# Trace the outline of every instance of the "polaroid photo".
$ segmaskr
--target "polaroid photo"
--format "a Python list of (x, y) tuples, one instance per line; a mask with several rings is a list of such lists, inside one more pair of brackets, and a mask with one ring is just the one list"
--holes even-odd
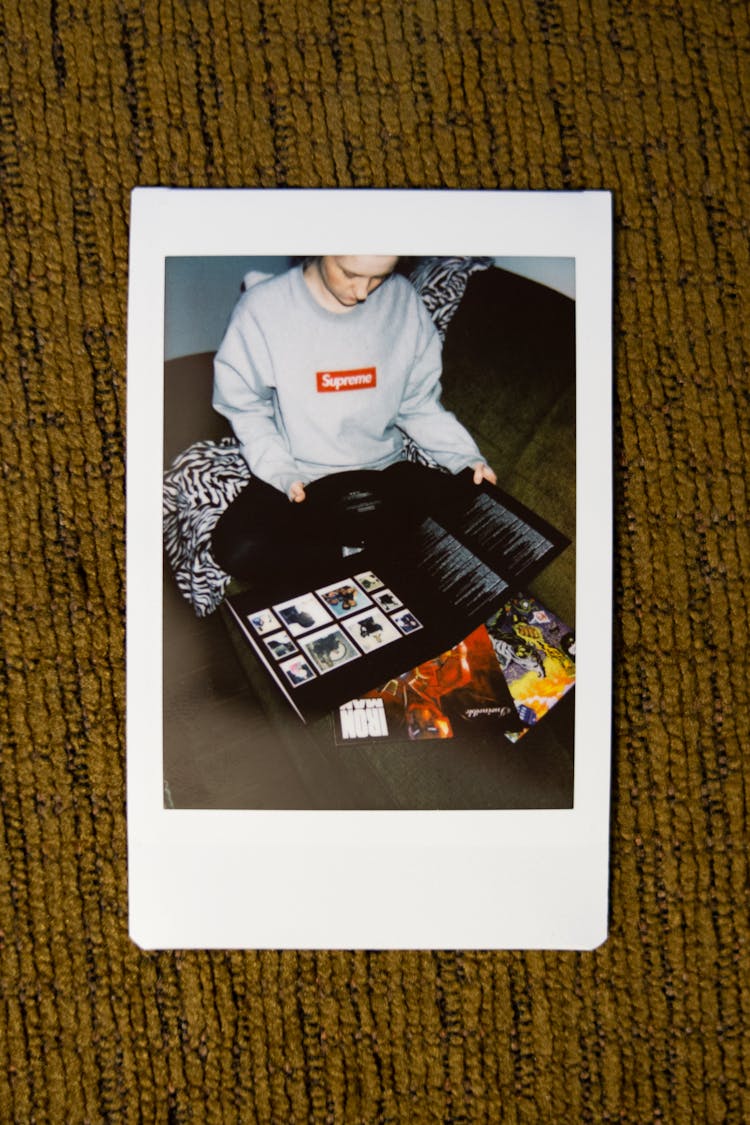
[(391, 619), (398, 627), (403, 634), (408, 634), (422, 628), (421, 622), (417, 619), (411, 611), (407, 609), (403, 609), (393, 614)]
[[(608, 192), (221, 190), (138, 188), (132, 194), (128, 321), (127, 594), (127, 781), (130, 934), (141, 948), (442, 949), (593, 949), (607, 934), (611, 695), (612, 517), (612, 199)], [(361, 668), (380, 669), (402, 645), (405, 670), (414, 666), (410, 649), (433, 625), (420, 589), (404, 588), (380, 541), (367, 546), (329, 603), (319, 596), (336, 578), (307, 570), (305, 534), (299, 537), (299, 596), (259, 595), (263, 609), (237, 620), (226, 602), (245, 578), (217, 568), (205, 530), (204, 500), (217, 489), (229, 504), (258, 468), (252, 439), (233, 445), (231, 360), (246, 311), (267, 302), (276, 309), (266, 326), (290, 378), (268, 390), (284, 429), (274, 438), (279, 465), (312, 465), (372, 467), (378, 455), (355, 428), (358, 416), (376, 420), (390, 451), (423, 465), (433, 432), (389, 411), (382, 395), (391, 340), (390, 325), (429, 339), (430, 370), (420, 376), (440, 381), (442, 397), (431, 421), (440, 428), (447, 412), (497, 475), (500, 489), (564, 535), (568, 545), (523, 590), (575, 635), (575, 684), (513, 745), (489, 724), (479, 724), (468, 748), (455, 740), (393, 744), (377, 761), (383, 784), (371, 792), (366, 750), (335, 743), (331, 712), (305, 722), (310, 694), (334, 683), (333, 666), (363, 694)], [(434, 652), (432, 681), (419, 690), (461, 701), (467, 669)], [(343, 355), (334, 328), (378, 318), (380, 329)], [(258, 563), (276, 591), (274, 527), (262, 526)], [(279, 492), (281, 519), (305, 509), (286, 500), (284, 474), (267, 482)], [(323, 317), (334, 336), (309, 329), (334, 300), (340, 315)], [(458, 556), (450, 580), (459, 595), (466, 558)], [(253, 434), (253, 401), (243, 406), (243, 434)], [(356, 421), (345, 433), (327, 423), (346, 412)], [(217, 737), (242, 753), (215, 754)], [(390, 302), (409, 312), (407, 317), (387, 316)], [(168, 504), (177, 493), (186, 502), (178, 515)], [(352, 608), (342, 588), (350, 584), (358, 591)], [(366, 636), (356, 628), (369, 620), (377, 628)], [(200, 768), (211, 756), (222, 768)]]
[(303, 658), (298, 656), (281, 663), (280, 667), (290, 684), (294, 687), (307, 682), (315, 678), (315, 673), (307, 661)]
[(366, 571), (361, 573), (354, 575), (354, 579), (360, 584), (365, 591), (370, 592), (383, 588), (384, 584), (372, 571)]
[(265, 609), (252, 614), (249, 616), (248, 620), (251, 626), (256, 633), (261, 636), (279, 628), (279, 622), (270, 610)]
[(300, 645), (319, 673), (323, 674), (361, 657), (361, 653), (345, 634), (339, 626), (333, 626), (307, 636), (300, 640)]
[(341, 581), (314, 591), (317, 595), (335, 617), (340, 618), (372, 604), (371, 598), (351, 580)]
[(264, 639), (264, 643), (275, 660), (279, 661), (298, 651), (297, 646), (286, 632), (283, 630), (275, 634)]
[(291, 634), (295, 637), (316, 627), (331, 621), (331, 616), (315, 597), (312, 592), (279, 604), (272, 608)]
[(403, 602), (394, 594), (392, 590), (386, 589), (373, 594), (373, 600), (384, 610), (389, 614), (403, 605)]
[(345, 620), (342, 624), (366, 654), (396, 640), (400, 639), (401, 635), (382, 611), (373, 608)]

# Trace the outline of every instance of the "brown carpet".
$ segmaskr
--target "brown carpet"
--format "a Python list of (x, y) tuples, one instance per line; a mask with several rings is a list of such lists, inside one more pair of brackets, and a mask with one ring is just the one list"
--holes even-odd
[[(748, 273), (748, 10), (735, 0), (490, 3), (486, 0), (333, 0), (321, 4), (272, 0), (5, 0), (0, 6), (0, 321), (2, 709), (0, 720), (0, 1119), (4, 1122), (462, 1122), (735, 1122), (748, 1121), (747, 783), (741, 759), (748, 743), (747, 594), (748, 313), (741, 298)], [(358, 186), (614, 190), (616, 219), (617, 554), (615, 747), (611, 937), (596, 953), (141, 953), (127, 939), (124, 779), (123, 472), (129, 191), (136, 184), (195, 186)]]

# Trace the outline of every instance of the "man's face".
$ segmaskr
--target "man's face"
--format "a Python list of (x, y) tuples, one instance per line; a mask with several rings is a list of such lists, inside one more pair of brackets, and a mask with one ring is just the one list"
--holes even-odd
[(351, 308), (366, 300), (369, 295), (392, 273), (399, 258), (392, 256), (324, 256), (318, 260), (318, 274), (325, 290), (341, 307)]

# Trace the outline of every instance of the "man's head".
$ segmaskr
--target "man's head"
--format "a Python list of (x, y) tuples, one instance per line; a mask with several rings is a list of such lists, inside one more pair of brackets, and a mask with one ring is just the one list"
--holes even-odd
[(305, 272), (305, 277), (316, 301), (329, 311), (345, 312), (363, 302), (394, 270), (398, 260), (397, 256), (332, 255), (315, 258)]

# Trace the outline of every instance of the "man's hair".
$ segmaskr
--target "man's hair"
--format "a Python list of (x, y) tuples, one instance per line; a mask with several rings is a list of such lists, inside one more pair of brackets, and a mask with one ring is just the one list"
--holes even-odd
[[(411, 257), (399, 257), (393, 272), (404, 276), (408, 278), (419, 259)], [(313, 264), (320, 261), (323, 255), (315, 256), (292, 256), (290, 260), (293, 267), (301, 265), (304, 269)]]

